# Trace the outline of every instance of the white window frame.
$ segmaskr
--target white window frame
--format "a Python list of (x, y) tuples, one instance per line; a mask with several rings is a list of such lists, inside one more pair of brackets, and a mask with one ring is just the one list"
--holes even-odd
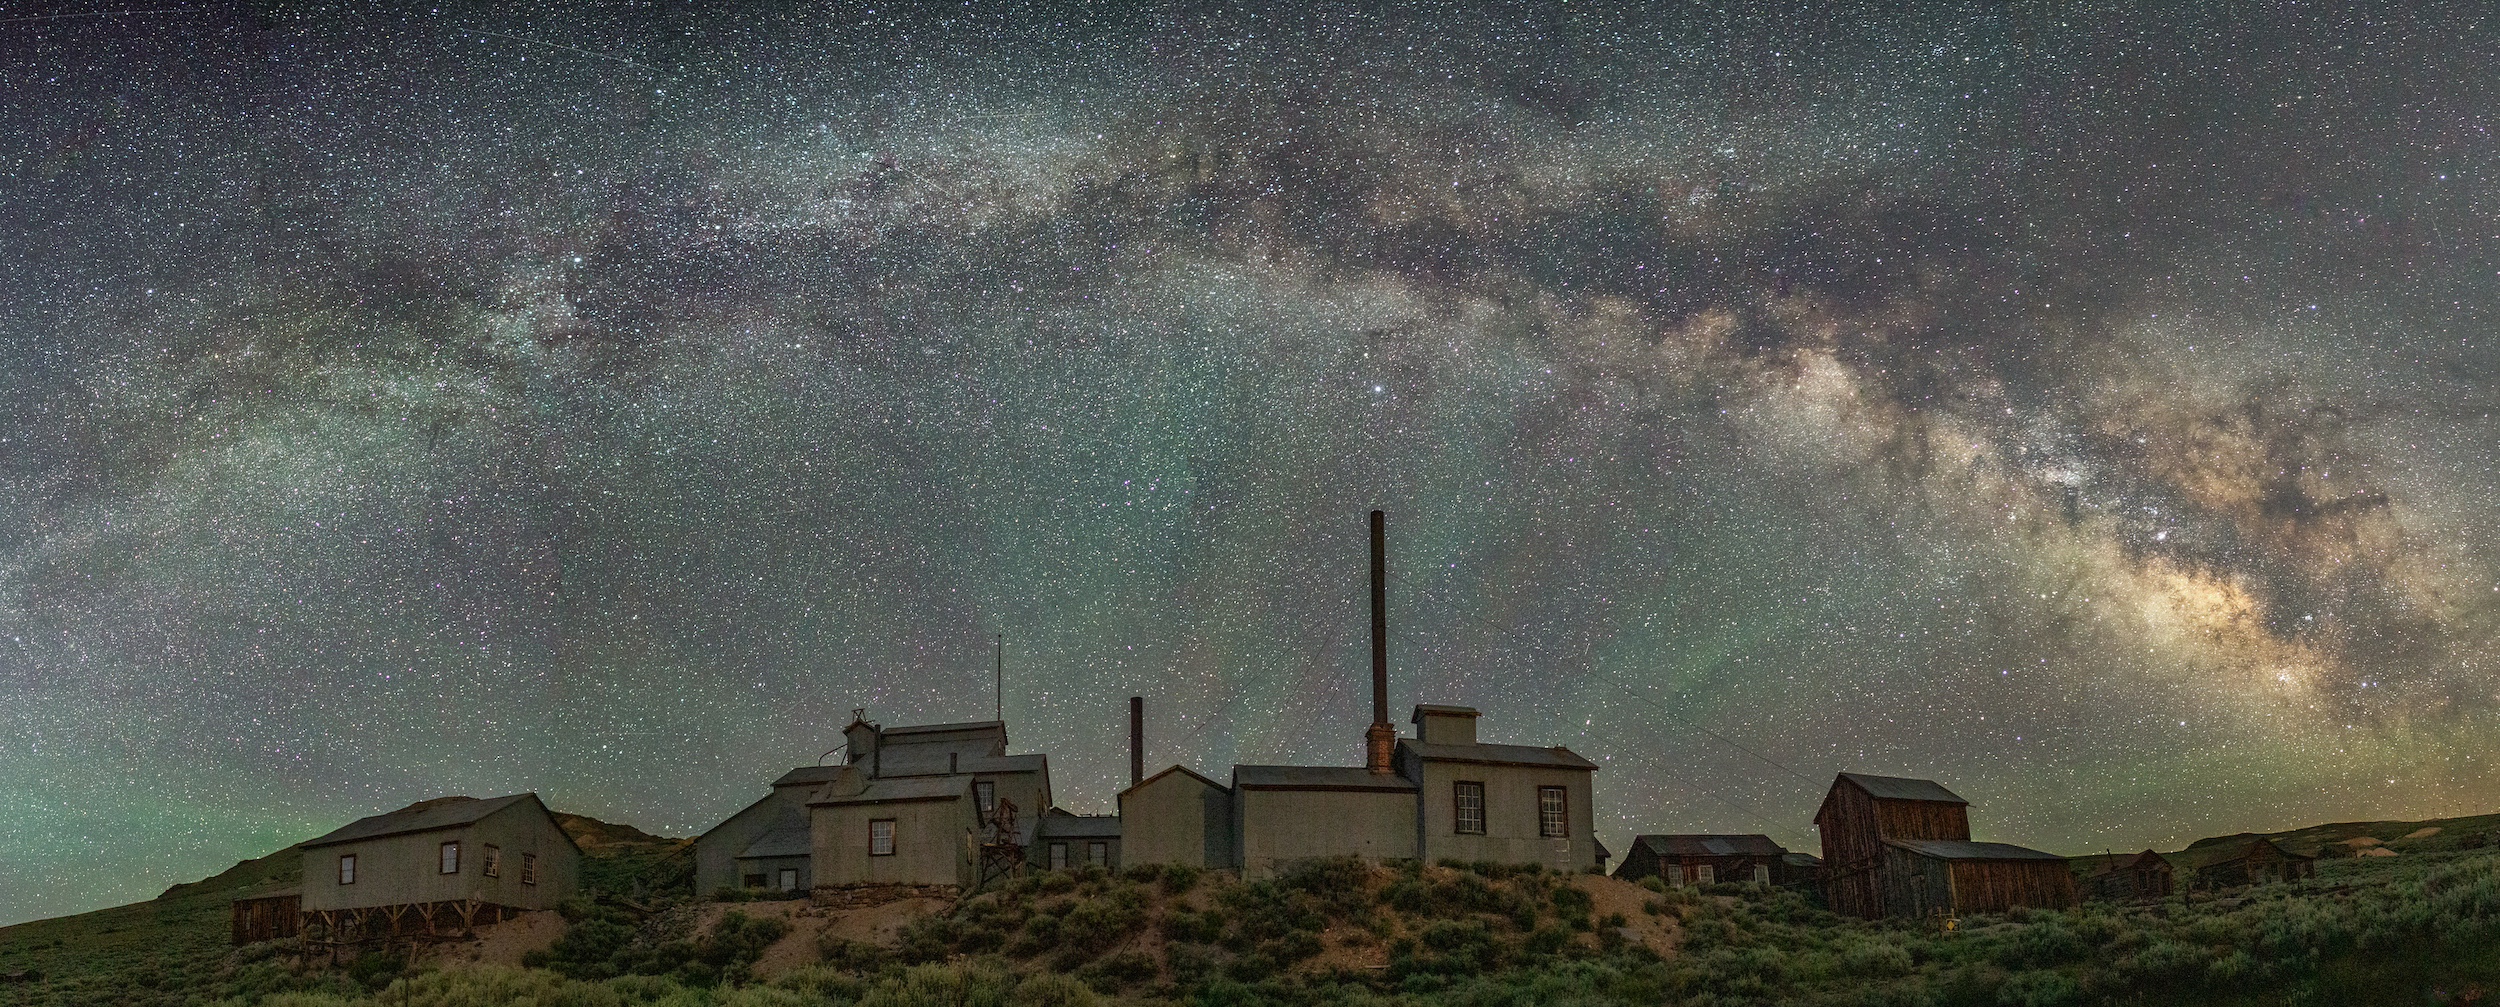
[(1558, 786), (1539, 786), (1537, 790), (1537, 806), (1539, 834), (1540, 838), (1570, 838), (1568, 788)]
[(1715, 870), (1715, 865), (1703, 863), (1696, 866), (1696, 883), (1700, 885), (1710, 885), (1716, 883)]
[(979, 811), (985, 815), (992, 813), (996, 806), (996, 786), (993, 781), (975, 780), (974, 793)]
[(1069, 865), (1069, 855), (1068, 844), (1064, 842), (1053, 842), (1048, 845), (1047, 853), (1049, 870), (1066, 870)]
[(893, 856), (896, 852), (897, 824), (895, 819), (879, 819), (869, 821), (869, 856)]
[(438, 848), (438, 873), (442, 875), (456, 875), (460, 873), (461, 865), (461, 842), (457, 840), (442, 842)]
[(780, 868), (777, 873), (777, 889), (783, 892), (790, 892), (798, 889), (798, 871), (794, 868)]
[(356, 884), (357, 854), (341, 854), (338, 859), (338, 885), (351, 885)]
[(1758, 883), (1765, 884), (1771, 883), (1771, 868), (1766, 864), (1756, 864), (1753, 868), (1753, 880)]
[(482, 848), (482, 861), (481, 870), (482, 876), (489, 878), (499, 878), (501, 862), (499, 847), (493, 844), (484, 844)]
[(534, 853), (523, 853), (522, 858), (522, 868), (520, 881), (524, 885), (535, 886), (538, 882), (538, 855)]
[(1466, 835), (1486, 835), (1485, 786), (1481, 781), (1455, 781), (1453, 785), (1453, 834)]

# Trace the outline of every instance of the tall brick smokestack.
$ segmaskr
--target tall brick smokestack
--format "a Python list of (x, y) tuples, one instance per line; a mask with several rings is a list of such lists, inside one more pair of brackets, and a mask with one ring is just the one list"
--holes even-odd
[(1367, 767), (1371, 773), (1385, 775), (1393, 772), (1392, 761), (1396, 730), (1389, 721), (1387, 671), (1385, 585), (1385, 511), (1373, 510), (1370, 515), (1371, 587), (1371, 649), (1374, 722), (1366, 733)]
[(1144, 732), (1143, 719), (1143, 698), (1132, 696), (1129, 703), (1130, 756), (1131, 782), (1133, 786), (1142, 781)]

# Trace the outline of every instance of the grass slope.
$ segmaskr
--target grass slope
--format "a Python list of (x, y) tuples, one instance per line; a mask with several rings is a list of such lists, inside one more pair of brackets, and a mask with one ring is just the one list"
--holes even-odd
[[(2500, 849), (2488, 844), (2500, 815), (2426, 822), (2339, 823), (2275, 835), (2297, 849), (2369, 837), (2399, 854), (2322, 860), (2317, 879), (2189, 902), (1973, 917), (1956, 936), (1913, 923), (1842, 920), (1793, 895), (1723, 885), (1706, 892), (1638, 888), (1614, 880), (1452, 865), (1388, 868), (1324, 861), (1274, 881), (1246, 883), (1227, 875), (1135, 869), (1118, 878), (1095, 871), (1030, 878), (908, 927), (893, 947), (808, 939), (802, 967), (777, 973), (757, 963), (797, 948), (784, 923), (682, 904), (649, 917), (587, 902), (567, 909), (574, 928), (530, 969), (457, 969), (403, 976), (390, 960), (338, 970), (297, 970), (265, 946), (226, 948), (226, 904), (235, 894), (286, 887), (298, 858), (283, 850), (134, 906), (0, 929), (0, 975), (33, 968), (42, 980), (0, 983), (0, 1004), (268, 1004), (272, 1007), (541, 1004), (820, 1007), (907, 1007), (918, 1004), (1471, 1005), (1792, 1004), (1924, 1007), (2081, 1005), (2470, 1003), (2500, 988)], [(565, 815), (609, 892), (664, 893), (685, 886), (686, 843)]]
[[(232, 899), (293, 888), (300, 883), (302, 857), (299, 848), (293, 846), (244, 862), (201, 881), (175, 885), (152, 901), (0, 928), (0, 1005), (149, 1004), (195, 1004), (212, 1002), (210, 994), (231, 995), (273, 991), (298, 985), (273, 973), (254, 978), (251, 962), (238, 961), (229, 943)], [(585, 852), (584, 882), (591, 891), (629, 897), (691, 883), (691, 841), (651, 836), (629, 827), (559, 812), (556, 820)]]

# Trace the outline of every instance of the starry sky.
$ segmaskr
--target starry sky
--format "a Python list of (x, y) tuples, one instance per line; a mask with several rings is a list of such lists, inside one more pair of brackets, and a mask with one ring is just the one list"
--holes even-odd
[(2499, 27), (2467, 3), (2378, 20), (2320, 5), (1900, 4), (1028, 7), (801, 4), (697, 15), (681, 5), (264, 8), (0, 6), (0, 806), (0, 923), (120, 904), (411, 799), (538, 790), (552, 805), (673, 835), (696, 834), (831, 746), (854, 707), (889, 725), (988, 717), (995, 635), (1014, 749), (1048, 752), (1063, 805), (1106, 812), (1125, 777), (1125, 697), (1147, 696), (1150, 764), (1357, 763), (1368, 713), (1364, 512), (1389, 511), (1392, 701), (1477, 705), (1487, 740), (1566, 745), (1598, 761), (1600, 838), (1652, 831), (1761, 832), (1808, 850), (1821, 786), (1839, 769), (1937, 778), (1973, 801), (1976, 837), (2081, 853), (2321, 822), (2500, 811), (2500, 336)]

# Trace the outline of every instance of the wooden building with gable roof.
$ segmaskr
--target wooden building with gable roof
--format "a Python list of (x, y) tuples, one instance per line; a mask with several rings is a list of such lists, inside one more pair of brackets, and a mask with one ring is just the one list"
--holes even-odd
[(2075, 859), (2074, 864), (2080, 869), (2077, 885), (2084, 897), (2115, 902), (2155, 902), (2168, 897), (2175, 890), (2175, 870), (2166, 858), (2155, 850), (2147, 849), (2140, 853), (2128, 855), (2098, 855)]
[(1785, 860), (1790, 852), (1764, 834), (1734, 835), (1677, 834), (1636, 836), (1615, 876), (1630, 881), (1655, 876), (1672, 885), (1754, 882), (1783, 885), (1795, 883), (1798, 868)]
[(1866, 918), (1956, 915), (2014, 907), (2063, 908), (2077, 902), (2071, 869), (2062, 857), (2007, 844), (1971, 842), (1966, 801), (1934, 781), (1842, 772), (1836, 777), (1814, 820), (1822, 835), (1826, 895), (1834, 911)]
[(305, 924), (319, 923), (324, 940), (335, 943), (376, 937), (453, 934), (524, 911), (552, 908), (576, 892), (582, 852), (533, 793), (482, 800), (458, 796), (421, 802), (393, 812), (363, 818), (301, 845), (304, 858), (300, 911)]

